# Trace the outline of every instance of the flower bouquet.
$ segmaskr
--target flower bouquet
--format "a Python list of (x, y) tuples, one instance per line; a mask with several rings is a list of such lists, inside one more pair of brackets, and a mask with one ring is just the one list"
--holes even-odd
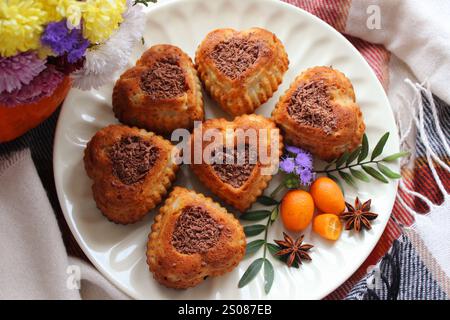
[(148, 1), (114, 0), (1, 0), (0, 5), (0, 142), (12, 140), (34, 127), (51, 115), (65, 97), (71, 86), (86, 90), (99, 87), (112, 77), (115, 72), (125, 67), (134, 45), (141, 40), (144, 23), (143, 5)]

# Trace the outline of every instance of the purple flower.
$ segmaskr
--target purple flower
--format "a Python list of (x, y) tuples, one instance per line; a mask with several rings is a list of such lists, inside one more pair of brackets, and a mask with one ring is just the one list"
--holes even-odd
[(300, 169), (297, 173), (299, 177), (300, 183), (304, 185), (310, 185), (313, 179), (314, 175), (311, 169), (307, 168), (302, 168), (304, 169)]
[(287, 151), (294, 154), (297, 154), (302, 151), (300, 148), (293, 146), (291, 146), (287, 145), (286, 148)]
[(295, 169), (295, 163), (293, 158), (286, 158), (280, 161), (280, 166), (281, 170), (287, 173), (293, 173)]
[(45, 69), (45, 61), (38, 58), (36, 52), (26, 52), (7, 58), (0, 56), (0, 94), (4, 91), (11, 93), (12, 91), (20, 89), (24, 85), (29, 84), (39, 73)]
[(66, 53), (68, 62), (73, 63), (75, 62), (84, 56), (85, 52), (89, 45), (89, 41), (83, 38), (81, 29), (75, 29), (69, 30), (65, 19), (58, 22), (49, 23), (46, 27), (41, 39), (42, 44), (50, 47), (56, 54), (60, 56)]
[(295, 159), (295, 164), (303, 168), (307, 168), (311, 169), (312, 167), (312, 157), (310, 153), (305, 151), (301, 150), (297, 155)]
[[(314, 178), (313, 165), (313, 161), (312, 154), (308, 151), (304, 150), (301, 148), (293, 146), (286, 146), (286, 150), (290, 153), (296, 155), (293, 157), (287, 157), (280, 162), (280, 169), (285, 172), (289, 174), (293, 174), (298, 177), (298, 180), (301, 185), (310, 185)], [(293, 178), (291, 176), (289, 179)]]
[(63, 79), (63, 74), (55, 69), (54, 65), (50, 65), (33, 79), (28, 85), (24, 85), (19, 89), (9, 92), (3, 91), (5, 92), (0, 93), (0, 103), (9, 107), (13, 107), (20, 104), (25, 104), (35, 102), (40, 99), (51, 95)]

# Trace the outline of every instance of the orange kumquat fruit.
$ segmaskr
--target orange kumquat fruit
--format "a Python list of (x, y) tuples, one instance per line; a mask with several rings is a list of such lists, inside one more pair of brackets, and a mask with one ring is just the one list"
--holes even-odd
[(334, 241), (339, 238), (342, 230), (342, 224), (338, 216), (334, 214), (321, 214), (316, 216), (313, 223), (313, 231), (321, 236), (326, 239)]
[(290, 231), (296, 232), (300, 231), (304, 229), (311, 223), (314, 211), (314, 202), (312, 196), (307, 192), (303, 190), (293, 190), (286, 193), (282, 200), (280, 207), (280, 215), (283, 223), (286, 229)]
[(336, 182), (331, 179), (327, 177), (320, 177), (314, 181), (310, 188), (310, 192), (314, 200), (315, 206), (322, 212), (326, 213), (330, 213), (338, 215), (344, 211), (345, 207), (345, 200), (342, 192), (339, 186)]

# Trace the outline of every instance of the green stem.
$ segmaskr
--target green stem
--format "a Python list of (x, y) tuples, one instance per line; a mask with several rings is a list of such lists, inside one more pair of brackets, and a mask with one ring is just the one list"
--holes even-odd
[(284, 187), (284, 179), (274, 190), (270, 195), (271, 198), (274, 198), (279, 191)]
[(369, 161), (358, 163), (344, 167), (335, 168), (333, 169), (323, 170), (313, 171), (316, 173), (327, 173), (339, 171), (345, 169), (352, 168), (357, 166), (361, 166), (367, 164), (378, 163), (382, 161), (383, 160), (371, 160), (373, 161)]
[(266, 256), (267, 246), (267, 242), (268, 232), (271, 220), (271, 216), (270, 214), (267, 220), (265, 231), (264, 240), (264, 246), (263, 257), (265, 260)]

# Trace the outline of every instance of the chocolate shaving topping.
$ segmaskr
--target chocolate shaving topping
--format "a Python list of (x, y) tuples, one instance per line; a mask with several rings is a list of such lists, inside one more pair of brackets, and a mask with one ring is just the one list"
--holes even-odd
[(232, 38), (229, 40), (221, 42), (216, 45), (209, 56), (213, 59), (216, 66), (221, 72), (231, 79), (236, 79), (251, 66), (255, 63), (258, 58), (267, 51), (262, 42), (243, 38)]
[(188, 206), (183, 209), (181, 214), (177, 219), (172, 236), (172, 246), (178, 251), (184, 254), (204, 253), (214, 246), (215, 246), (218, 241), (224, 226), (220, 224), (213, 218), (209, 214), (205, 209), (200, 206)]
[(225, 146), (217, 152), (213, 152), (212, 156), (214, 161), (213, 162), (212, 167), (221, 180), (235, 188), (239, 188), (245, 183), (252, 172), (256, 163), (256, 153), (253, 149), (251, 152), (247, 143), (244, 148), (235, 148), (227, 152), (227, 150)]
[(141, 88), (153, 99), (165, 99), (177, 97), (183, 94), (188, 88), (182, 68), (179, 65), (178, 59), (174, 57), (170, 57), (159, 60), (152, 67), (152, 68), (142, 74), (141, 79)]
[(322, 129), (328, 135), (332, 133), (336, 128), (336, 120), (330, 100), (328, 89), (323, 80), (317, 81), (310, 81), (303, 84), (295, 91), (291, 98), (287, 109), (289, 114), (296, 122), (300, 124)]
[(159, 149), (138, 136), (129, 136), (124, 137), (113, 145), (109, 152), (109, 157), (112, 163), (112, 170), (114, 175), (122, 182), (127, 185), (130, 185), (138, 182), (144, 179), (148, 172), (155, 163), (159, 154)]

